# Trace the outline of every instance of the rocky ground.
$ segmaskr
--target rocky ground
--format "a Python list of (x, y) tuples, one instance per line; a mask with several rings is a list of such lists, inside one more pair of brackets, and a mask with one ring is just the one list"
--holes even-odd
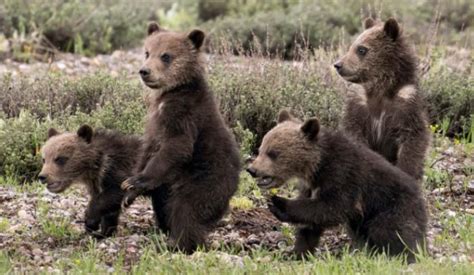
[[(31, 186), (17, 186), (0, 182), (0, 249), (16, 257), (15, 267), (21, 270), (49, 269), (58, 259), (67, 257), (72, 254), (80, 247), (86, 246), (93, 240), (83, 232), (83, 214), (88, 200), (83, 188), (74, 188), (64, 194), (52, 194), (36, 183)], [(431, 256), (440, 261), (467, 262), (474, 262), (473, 226), (474, 204), (474, 149), (472, 144), (464, 144), (437, 137), (428, 161), (425, 179), (425, 192), (430, 211), (430, 219), (428, 237)], [(247, 255), (257, 248), (272, 251), (285, 251), (290, 249), (293, 241), (291, 227), (276, 220), (261, 203), (255, 203), (256, 207), (248, 209), (235, 206), (209, 238), (209, 248), (221, 250), (231, 261), (239, 261), (243, 255)], [(7, 59), (0, 63), (0, 76), (7, 73), (16, 76), (31, 76), (43, 73), (59, 71), (71, 76), (102, 71), (112, 74), (135, 78), (142, 59), (141, 49), (126, 51), (117, 51), (110, 55), (101, 55), (91, 58), (77, 56), (70, 54), (61, 54), (51, 63), (34, 62), (29, 64), (17, 62)], [(96, 243), (106, 264), (112, 264), (118, 256), (124, 257), (125, 267), (129, 266), (141, 257), (142, 246), (151, 242), (164, 245), (161, 234), (153, 234), (153, 221), (151, 205), (147, 199), (140, 199), (122, 215), (117, 236)], [(328, 252), (338, 254), (350, 241), (342, 229), (336, 229), (324, 235), (318, 253)]]
[[(85, 234), (83, 228), (83, 215), (88, 200), (84, 189), (80, 187), (73, 188), (64, 194), (54, 194), (49, 192), (41, 185), (35, 184), (31, 186), (16, 187), (7, 185), (0, 187), (0, 249), (19, 257), (18, 268), (24, 268), (24, 263), (31, 268), (48, 268), (56, 260), (72, 254), (79, 247), (87, 246), (93, 239)], [(428, 233), (429, 247), (432, 256), (440, 261), (446, 260), (468, 262), (474, 262), (472, 217), (474, 213), (474, 181), (472, 173), (473, 159), (465, 154), (461, 145), (447, 147), (432, 162), (432, 168), (447, 172), (451, 179), (449, 185), (425, 191), (431, 214)], [(245, 210), (235, 207), (210, 236), (208, 245), (210, 249), (217, 249), (233, 260), (237, 260), (257, 249), (264, 249), (270, 251), (287, 251), (291, 249), (292, 241), (291, 227), (276, 220), (263, 205)], [(164, 245), (165, 237), (159, 234), (153, 234), (153, 214), (149, 200), (140, 199), (122, 215), (118, 232), (115, 237), (99, 241), (97, 245), (104, 263), (112, 265), (116, 258), (125, 251), (125, 265), (131, 265), (141, 257), (141, 246), (151, 242)], [(317, 253), (331, 252), (336, 255), (351, 242), (342, 229), (336, 229), (325, 234)]]

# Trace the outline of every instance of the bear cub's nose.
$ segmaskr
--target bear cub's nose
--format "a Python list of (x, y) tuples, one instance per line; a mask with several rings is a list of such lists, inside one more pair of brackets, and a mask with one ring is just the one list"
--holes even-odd
[(339, 61), (335, 63), (334, 66), (338, 72), (342, 67), (342, 62)]
[(43, 183), (45, 183), (45, 182), (47, 178), (47, 176), (42, 174), (41, 173), (38, 177), (39, 181)]
[(151, 72), (152, 71), (148, 68), (143, 68), (139, 70), (139, 74), (140, 74), (142, 78), (145, 78), (149, 76)]
[(257, 173), (255, 169), (249, 167), (249, 168), (246, 169), (246, 170), (251, 176), (255, 178), (256, 176), (257, 178)]

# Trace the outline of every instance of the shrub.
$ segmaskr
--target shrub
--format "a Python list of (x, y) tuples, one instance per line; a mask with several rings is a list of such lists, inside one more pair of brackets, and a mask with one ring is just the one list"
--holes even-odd
[(474, 78), (448, 72), (442, 68), (438, 69), (433, 68), (430, 72), (422, 81), (421, 85), (422, 89), (425, 94), (428, 105), (429, 116), (432, 123), (440, 125), (444, 123), (448, 123), (443, 133), (451, 137), (457, 136), (458, 137), (467, 138), (471, 130), (472, 124), (474, 120)]
[(13, 80), (11, 76), (7, 75), (0, 81), (4, 84), (0, 88), (0, 99), (3, 111), (0, 117), (0, 174), (8, 177), (19, 176), (23, 180), (28, 180), (34, 178), (40, 170), (39, 149), (46, 139), (46, 135), (48, 127), (55, 127), (61, 130), (76, 131), (80, 125), (87, 123), (94, 127), (101, 127), (118, 130), (125, 133), (142, 133), (145, 110), (142, 98), (142, 87), (137, 81), (128, 81), (100, 74), (84, 76), (78, 79), (70, 79), (63, 75), (51, 74), (35, 80), (24, 78)]
[(127, 103), (142, 99), (142, 87), (137, 80), (128, 80), (123, 76), (114, 78), (104, 73), (83, 76), (78, 79), (72, 79), (61, 74), (51, 73), (36, 79), (24, 77), (15, 79), (10, 75), (5, 75), (0, 81), (0, 94), (1, 110), (5, 113), (7, 117), (13, 117), (18, 116), (22, 109), (28, 109), (32, 114), (41, 119), (47, 117), (55, 118), (74, 114), (77, 112), (82, 112), (88, 114), (95, 110), (111, 104), (119, 111), (127, 107)]
[[(295, 5), (287, 10), (283, 9), (279, 9), (257, 13), (253, 16), (231, 16), (216, 20), (205, 24), (205, 28), (209, 29), (214, 37), (223, 37), (227, 40), (236, 45), (242, 45), (242, 49), (234, 48), (234, 52), (239, 53), (241, 49), (245, 53), (251, 53), (256, 43), (262, 46), (264, 52), (271, 53), (272, 55), (281, 56), (287, 59), (298, 57), (298, 45), (302, 45), (309, 48), (316, 48), (322, 46), (326, 47), (338, 43), (342, 34), (346, 34), (346, 30), (351, 34), (355, 33), (360, 25), (359, 19), (341, 14), (335, 14), (325, 9), (331, 8), (327, 5), (322, 5), (316, 3), (305, 5)], [(215, 40), (211, 47), (219, 49), (219, 46)]]
[[(142, 133), (145, 110), (142, 93), (144, 89), (137, 80), (128, 80), (123, 76), (113, 77), (102, 74), (89, 75), (73, 78), (58, 74), (48, 74), (35, 79), (23, 78), (15, 79), (8, 75), (0, 79), (0, 99), (2, 111), (0, 118), (0, 175), (14, 176), (18, 175), (29, 179), (36, 175), (40, 167), (37, 154), (39, 147), (44, 141), (47, 128), (53, 125), (59, 129), (75, 131), (82, 123), (87, 123), (94, 127), (102, 127), (116, 129), (125, 133)], [(274, 126), (277, 113), (284, 108), (290, 108), (300, 119), (316, 115), (326, 127), (338, 127), (343, 105), (344, 82), (330, 66), (336, 58), (336, 52), (317, 50), (310, 54), (307, 50), (302, 62), (291, 62), (265, 58), (264, 54), (255, 55), (251, 58), (246, 57), (238, 58), (231, 55), (211, 56), (209, 71), (209, 84), (219, 100), (220, 109), (228, 125), (232, 128), (241, 147), (241, 154), (243, 159), (256, 152), (263, 136)], [(473, 78), (469, 74), (473, 69), (467, 68), (465, 74), (454, 71), (444, 64), (445, 57), (441, 49), (435, 49), (429, 72), (421, 77), (421, 89), (426, 97), (431, 121), (438, 124), (449, 122), (447, 135), (469, 135), (473, 124), (474, 102)]]
[(301, 117), (318, 116), (324, 125), (335, 127), (339, 119), (342, 103), (338, 91), (338, 78), (333, 76), (328, 60), (332, 55), (318, 56), (319, 61), (309, 60), (299, 63), (284, 62), (260, 58), (224, 59), (218, 59), (211, 63), (209, 78), (210, 84), (219, 99), (221, 110), (229, 124), (233, 127), (238, 124), (242, 127), (251, 131), (255, 137), (251, 151), (254, 153), (265, 133), (275, 125), (275, 119), (279, 111), (284, 108), (291, 108), (295, 114)]
[(57, 0), (48, 1), (42, 0), (7, 0), (0, 2), (0, 13), (2, 20), (0, 27), (0, 31), (11, 37), (16, 33), (28, 35), (39, 34), (43, 37), (42, 46), (54, 45), (58, 50), (85, 54), (106, 53), (112, 50), (133, 45), (140, 41), (145, 33), (144, 26), (153, 13), (150, 9), (158, 1), (146, 0), (136, 5), (130, 5), (128, 1), (122, 0), (116, 1), (108, 0), (104, 1), (90, 0), (73, 0), (69, 1)]
[[(282, 3), (278, 4), (271, 0), (269, 7), (263, 4), (261, 9), (254, 10), (252, 5), (261, 5), (251, 2), (236, 9), (232, 4), (240, 0), (230, 1), (225, 11), (226, 16), (218, 17), (203, 24), (204, 29), (209, 30), (213, 37), (211, 48), (218, 51), (220, 47), (219, 42), (222, 37), (237, 46), (232, 49), (234, 53), (247, 54), (252, 52), (256, 44), (260, 44), (264, 51), (276, 56), (291, 59), (298, 57), (299, 45), (312, 49), (322, 47), (326, 48), (347, 42), (347, 38), (354, 35), (360, 31), (362, 18), (369, 16), (385, 19), (391, 16), (399, 19), (406, 31), (415, 34), (411, 37), (417, 42), (429, 42), (435, 31), (444, 43), (455, 44), (460, 42), (469, 44), (473, 42), (468, 39), (460, 39), (464, 37), (468, 37), (472, 29), (474, 14), (473, 5), (469, 5), (466, 0), (461, 0), (438, 4), (437, 0), (427, 0), (386, 2), (373, 5), (373, 1), (364, 0), (334, 1), (288, 1), (286, 5)], [(420, 29), (428, 30), (420, 33)]]
[(34, 178), (37, 174), (40, 163), (37, 154), (42, 143), (45, 139), (48, 127), (44, 124), (39, 122), (36, 118), (27, 111), (20, 113), (18, 118), (11, 119), (1, 118), (0, 121), (0, 174), (9, 177), (21, 175), (21, 180), (28, 180)]

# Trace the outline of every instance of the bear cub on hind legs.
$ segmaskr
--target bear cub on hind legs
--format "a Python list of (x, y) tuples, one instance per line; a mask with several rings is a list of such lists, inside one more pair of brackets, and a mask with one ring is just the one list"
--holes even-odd
[(237, 145), (232, 134), (226, 126), (217, 106), (213, 93), (209, 90), (205, 74), (205, 65), (201, 50), (205, 35), (201, 30), (194, 30), (188, 33), (181, 33), (164, 30), (155, 23), (150, 23), (148, 27), (148, 36), (145, 41), (145, 62), (139, 72), (145, 85), (152, 89), (145, 126), (143, 154), (138, 166), (138, 173), (123, 183), (122, 187), (128, 191), (124, 200), (125, 205), (132, 203), (135, 197), (148, 191), (165, 189), (164, 196), (159, 199), (152, 199), (155, 213), (161, 221), (159, 226), (169, 232), (172, 245), (185, 252), (190, 253), (204, 243), (208, 232), (213, 229), (228, 209), (230, 199), (237, 189), (240, 169), (240, 159)]
[(277, 125), (263, 137), (258, 156), (248, 168), (248, 172), (257, 179), (259, 186), (263, 188), (279, 187), (293, 177), (301, 179), (305, 184), (297, 199), (290, 200), (276, 196), (272, 197), (269, 209), (281, 221), (302, 225), (297, 231), (294, 252), (300, 256), (312, 251), (318, 243), (320, 236), (325, 229), (342, 224), (346, 226), (354, 241), (377, 251), (384, 251), (391, 255), (406, 254), (409, 262), (414, 262), (418, 246), (424, 248), (427, 217), (424, 201), (419, 186), (414, 179), (362, 144), (356, 142), (338, 131), (331, 131), (320, 127), (318, 120), (313, 118), (302, 123), (286, 111), (282, 111), (279, 116)]
[(390, 162), (420, 182), (422, 178), (425, 157), (430, 141), (427, 116), (424, 107), (424, 103), (418, 90), (418, 83), (416, 71), (417, 59), (395, 19), (389, 19), (384, 23), (368, 18), (365, 22), (365, 30), (354, 42), (347, 53), (334, 64), (337, 71), (346, 81), (361, 85), (361, 90), (349, 92), (347, 97), (343, 122), (343, 129), (353, 137), (366, 144), (373, 150), (381, 154)]

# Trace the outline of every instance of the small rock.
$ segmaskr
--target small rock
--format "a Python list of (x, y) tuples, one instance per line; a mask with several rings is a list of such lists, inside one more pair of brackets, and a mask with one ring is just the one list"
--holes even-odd
[(247, 237), (247, 242), (249, 245), (256, 244), (260, 243), (260, 241), (258, 237), (254, 234), (251, 234), (251, 235)]
[(443, 194), (449, 192), (449, 189), (444, 187), (440, 187), (442, 188), (437, 188), (432, 191), (432, 194), (439, 195), (439, 194)]
[(129, 246), (126, 250), (127, 253), (136, 253), (137, 252), (137, 248), (132, 246), (130, 248)]
[(63, 70), (67, 67), (66, 64), (65, 64), (62, 62), (58, 62), (57, 61), (56, 66), (59, 70)]
[(28, 223), (34, 222), (35, 221), (34, 217), (30, 214), (29, 214), (24, 210), (20, 210), (19, 212), (18, 210), (18, 214), (17, 212), (19, 218), (24, 221)]
[(474, 180), (473, 180), (469, 182), (468, 187), (468, 193), (470, 194), (474, 194)]
[(455, 217), (456, 216), (456, 212), (448, 209), (447, 211), (446, 209), (446, 215), (450, 217)]
[(53, 261), (53, 258), (50, 256), (46, 256), (45, 255), (44, 260), (45, 263), (49, 263)]
[(32, 250), (32, 254), (36, 256), (42, 255), (43, 253), (41, 249), (37, 248), (36, 248)]
[(222, 252), (218, 254), (217, 253), (217, 257), (223, 262), (227, 264), (228, 264), (239, 267), (240, 268), (244, 267), (244, 265), (243, 258), (239, 256), (235, 255), (232, 255)]

